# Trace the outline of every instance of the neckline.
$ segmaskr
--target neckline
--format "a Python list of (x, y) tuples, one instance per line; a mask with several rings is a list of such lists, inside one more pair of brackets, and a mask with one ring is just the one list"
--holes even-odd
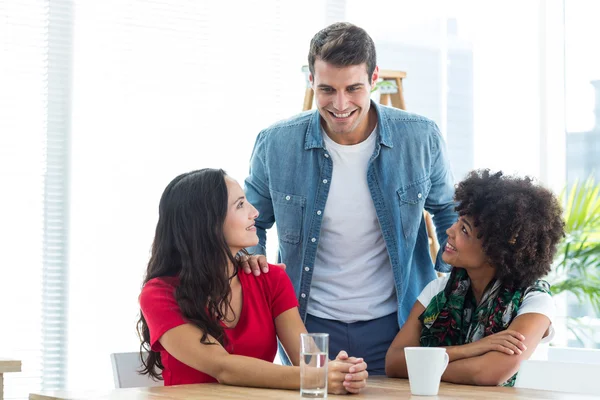
[(327, 134), (323, 127), (322, 132), (323, 141), (326, 147), (334, 148), (343, 151), (348, 152), (352, 152), (359, 151), (365, 148), (372, 146), (378, 135), (378, 124), (376, 124), (374, 128), (366, 139), (361, 142), (355, 144), (349, 145), (340, 144), (336, 142), (331, 138)]
[(245, 285), (245, 274), (242, 269), (238, 269), (237, 273), (239, 280), (242, 293), (241, 300), (242, 298), (242, 305), (240, 310), (240, 314), (236, 324), (233, 326), (227, 326), (223, 321), (219, 321), (223, 328), (227, 331), (235, 331), (245, 320), (245, 311), (247, 302), (246, 295), (246, 291), (244, 287)]

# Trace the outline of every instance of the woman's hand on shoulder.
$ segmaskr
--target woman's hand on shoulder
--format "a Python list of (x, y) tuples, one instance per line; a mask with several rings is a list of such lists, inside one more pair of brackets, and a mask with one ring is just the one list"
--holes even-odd
[(486, 337), (466, 345), (465, 347), (468, 349), (469, 353), (467, 357), (473, 357), (482, 355), (491, 351), (497, 351), (509, 355), (520, 354), (526, 350), (527, 348), (523, 342), (525, 338), (522, 334), (514, 330), (508, 329)]
[(335, 360), (329, 362), (328, 373), (328, 392), (332, 394), (336, 394), (359, 393), (362, 389), (366, 387), (366, 382), (368, 378), (367, 363), (361, 358), (351, 357), (344, 351), (340, 351)]

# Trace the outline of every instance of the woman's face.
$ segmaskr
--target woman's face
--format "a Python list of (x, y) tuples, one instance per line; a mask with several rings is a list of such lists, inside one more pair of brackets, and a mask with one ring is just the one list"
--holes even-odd
[(460, 217), (451, 227), (447, 229), (448, 239), (442, 255), (442, 260), (453, 266), (460, 267), (466, 269), (476, 269), (490, 266), (482, 247), (482, 239), (478, 238), (478, 230), (474, 225), (474, 220), (469, 216), (465, 215)]
[(228, 177), (225, 177), (228, 191), (228, 197), (227, 212), (223, 229), (226, 242), (234, 255), (244, 248), (254, 246), (258, 244), (258, 238), (254, 224), (255, 219), (258, 217), (259, 213), (246, 199), (244, 191), (236, 181)]

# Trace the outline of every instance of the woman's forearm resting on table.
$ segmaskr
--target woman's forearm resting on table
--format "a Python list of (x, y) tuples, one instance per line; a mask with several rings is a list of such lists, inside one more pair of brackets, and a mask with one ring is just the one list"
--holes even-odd
[(473, 357), (474, 355), (470, 349), (469, 344), (464, 345), (450, 346), (445, 347), (447, 353), (449, 357), (449, 363), (463, 359)]
[(404, 351), (404, 347), (390, 347), (386, 355), (385, 364), (385, 371), (387, 376), (394, 378), (407, 378), (408, 374)]
[[(388, 377), (407, 378), (408, 374), (404, 350), (404, 347), (390, 347), (386, 357), (386, 374)], [(462, 345), (458, 346), (451, 346), (445, 347), (448, 354), (450, 363), (466, 358), (473, 357), (473, 355), (471, 351), (469, 345)]]
[(174, 357), (188, 366), (213, 377), (220, 383), (231, 385), (262, 387), (269, 387), (285, 389), (298, 389), (300, 384), (300, 367), (281, 366), (256, 358), (230, 354), (212, 337), (208, 337), (211, 344), (201, 344), (202, 331), (191, 324), (184, 324), (167, 331), (159, 340), (163, 347)]
[(516, 343), (516, 346), (504, 341), (505, 345), (498, 347), (489, 336), (479, 341), (462, 346), (463, 350), (467, 349), (467, 354), (472, 351), (476, 354), (481, 351), (481, 344), (487, 341), (483, 348), (489, 348), (485, 353), (450, 362), (442, 377), (444, 381), (455, 383), (493, 386), (501, 384), (506, 381), (518, 371), (521, 362), (528, 359), (535, 350), (551, 324), (547, 316), (536, 313), (529, 313), (516, 317), (507, 330), (494, 335), (500, 338), (512, 338), (510, 343)]
[[(162, 346), (175, 358), (188, 366), (213, 377), (220, 383), (229, 385), (272, 388), (281, 389), (300, 389), (300, 367), (276, 365), (271, 362), (251, 357), (230, 354), (213, 337), (208, 336), (208, 343), (201, 342), (202, 331), (192, 324), (184, 324), (166, 331), (159, 340)], [(348, 392), (357, 393), (365, 386), (368, 375), (366, 370), (367, 366), (364, 360), (346, 356), (344, 352), (344, 357), (335, 360), (330, 363), (327, 375), (329, 393), (342, 394)], [(292, 351), (299, 354), (299, 347), (300, 332), (286, 332), (282, 337), (287, 352)], [(289, 324), (288, 328), (305, 331), (302, 324)], [(299, 362), (299, 357), (293, 357), (295, 362)], [(285, 317), (277, 323), (284, 322)], [(294, 316), (294, 312), (287, 314)]]
[(406, 321), (392, 343), (386, 355), (385, 364), (386, 373), (387, 377), (406, 378), (408, 377), (404, 348), (409, 347), (416, 347), (420, 346), (420, 334), (422, 326), (418, 316), (426, 309), (419, 301), (416, 301)]
[[(529, 358), (537, 346), (550, 325), (550, 321), (545, 315), (534, 313), (529, 313), (517, 317), (506, 330), (471, 343), (461, 345), (445, 347), (449, 357), (449, 365), (442, 376), (442, 380), (454, 383), (478, 385), (498, 385), (504, 382), (517, 372), (521, 362)], [(404, 347), (419, 346), (420, 323), (415, 317), (422, 307), (417, 302), (405, 324), (388, 350), (386, 357), (386, 374), (390, 377), (407, 378), (408, 374), (404, 351)]]
[[(521, 359), (516, 355), (511, 356), (497, 352), (490, 352), (480, 356), (470, 356), (468, 345), (454, 346), (445, 348), (449, 355), (450, 362), (446, 370), (442, 376), (442, 380), (453, 383), (477, 385), (498, 385), (504, 382), (512, 376), (518, 369)], [(408, 378), (408, 372), (403, 348), (390, 348), (387, 354), (386, 361), (386, 373), (388, 377), (404, 378)]]
[(214, 377), (220, 383), (230, 385), (240, 386), (263, 387), (285, 389), (300, 389), (300, 367), (294, 366), (286, 366), (278, 365), (262, 360), (250, 357), (234, 355), (229, 355), (224, 357), (219, 363)]
[(460, 384), (464, 384), (484, 386), (497, 386), (508, 380), (518, 369), (522, 359), (516, 355), (508, 355), (497, 352), (490, 352), (480, 356), (460, 359), (449, 364), (442, 376), (443, 381)]

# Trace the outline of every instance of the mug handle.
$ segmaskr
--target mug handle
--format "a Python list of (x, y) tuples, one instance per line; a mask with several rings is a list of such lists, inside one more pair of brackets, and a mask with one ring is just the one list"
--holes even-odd
[(440, 371), (439, 375), (441, 376), (443, 374), (447, 367), (449, 362), (449, 356), (446, 351), (444, 354), (444, 363)]

